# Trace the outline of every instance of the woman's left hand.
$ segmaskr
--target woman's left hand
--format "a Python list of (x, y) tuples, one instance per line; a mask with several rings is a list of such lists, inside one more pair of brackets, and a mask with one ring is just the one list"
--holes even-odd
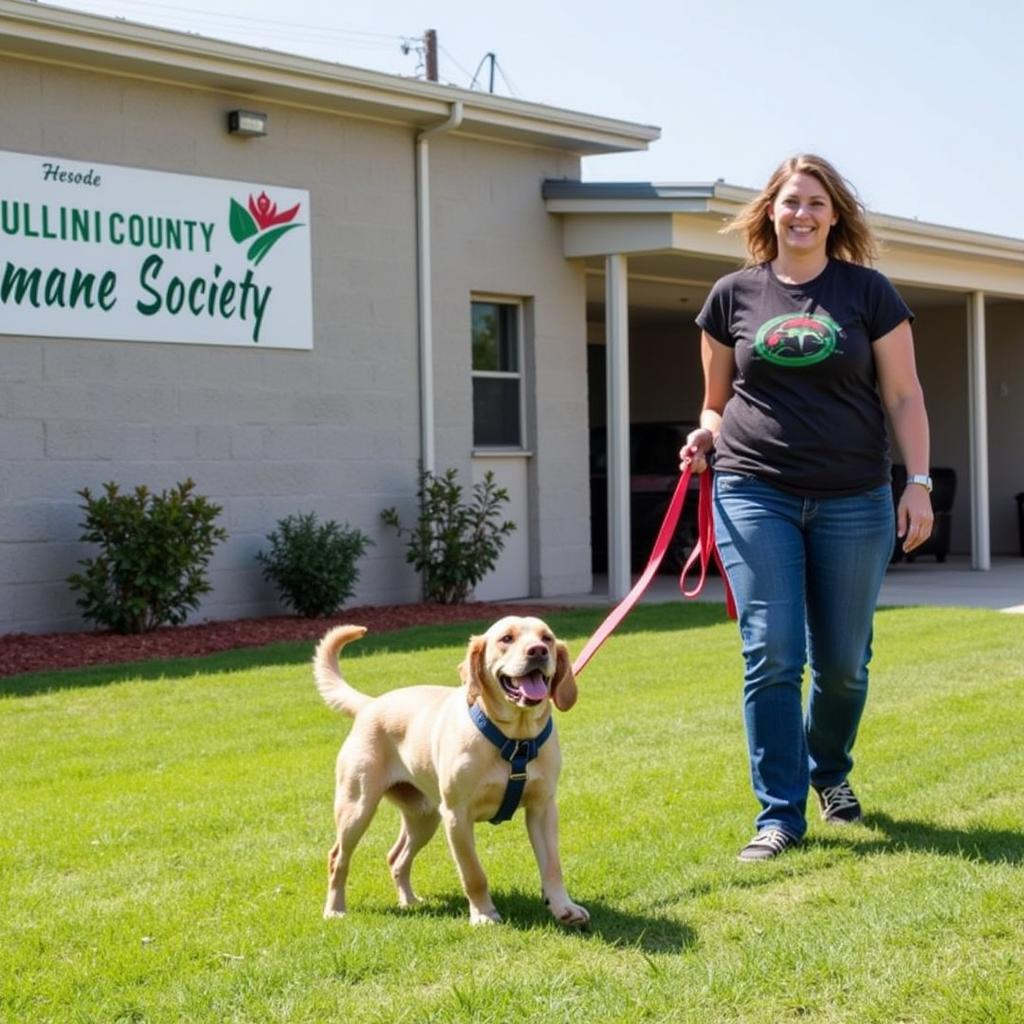
[(897, 513), (897, 536), (903, 539), (902, 547), (903, 553), (908, 553), (928, 539), (932, 532), (934, 517), (929, 492), (922, 486), (913, 483), (906, 486), (898, 504)]

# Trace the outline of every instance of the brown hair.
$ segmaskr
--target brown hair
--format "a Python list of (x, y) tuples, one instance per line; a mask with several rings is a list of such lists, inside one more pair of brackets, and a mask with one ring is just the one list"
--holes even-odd
[(779, 192), (787, 180), (795, 173), (811, 174), (820, 182), (830, 197), (837, 219), (828, 236), (826, 250), (828, 257), (863, 265), (871, 263), (877, 254), (877, 245), (868, 221), (866, 211), (851, 184), (825, 158), (812, 154), (798, 154), (780, 164), (759, 195), (747, 204), (723, 230), (742, 232), (748, 253), (748, 266), (769, 262), (778, 256), (778, 245), (773, 223), (769, 214)]

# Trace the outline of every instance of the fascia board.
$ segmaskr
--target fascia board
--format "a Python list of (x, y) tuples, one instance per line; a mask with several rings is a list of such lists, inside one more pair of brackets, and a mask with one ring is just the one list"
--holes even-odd
[[(1015, 238), (941, 225), (879, 213), (870, 212), (868, 218), (879, 240), (883, 243), (999, 259), (1008, 259), (1015, 262), (1024, 258), (1024, 240)], [(731, 216), (757, 195), (757, 191), (717, 182), (714, 191), (715, 200), (709, 203), (709, 211)]]
[(721, 229), (729, 218), (705, 214), (700, 216), (677, 215), (673, 217), (673, 250), (682, 253), (705, 256), (722, 257), (739, 260), (744, 260), (745, 250), (741, 237), (734, 233), (723, 234)]
[[(567, 223), (577, 216), (664, 215), (676, 218), (672, 248), (683, 251), (743, 257), (738, 235), (719, 236), (718, 231), (757, 193), (716, 182), (710, 195), (705, 199), (678, 198), (669, 193), (666, 186), (650, 185), (649, 191), (665, 190), (663, 197), (655, 194), (635, 199), (614, 194), (614, 183), (606, 183), (607, 197), (588, 195), (586, 186), (574, 198), (570, 182), (560, 189), (557, 182), (545, 187), (551, 195), (545, 202), (549, 213), (568, 214)], [(932, 224), (870, 212), (869, 219), (884, 253), (898, 251), (945, 255), (966, 265), (975, 262), (980, 266), (1003, 264), (1018, 274), (1024, 265), (1024, 240)], [(673, 186), (681, 198), (688, 186)], [(640, 189), (639, 182), (623, 188)]]
[[(602, 257), (612, 253), (634, 255), (673, 252), (686, 255), (721, 258), (742, 262), (745, 254), (743, 240), (738, 233), (721, 233), (729, 218), (704, 212), (683, 213), (624, 211), (610, 212), (606, 206), (598, 211), (575, 208), (563, 219), (563, 252), (568, 257)], [(950, 245), (921, 244), (928, 236), (921, 236), (913, 246), (896, 243), (885, 244), (878, 267), (899, 283), (944, 288), (960, 292), (977, 290), (1004, 297), (1024, 298), (1024, 281), (1019, 258), (1008, 258), (1005, 249), (994, 255)], [(549, 211), (556, 204), (569, 201), (548, 200)]]
[(455, 99), (464, 101), (464, 131), (478, 136), (567, 150), (583, 155), (640, 150), (661, 136), (659, 128), (508, 99), (208, 38), (13, 0), (0, 0), (0, 54), (151, 80), (179, 86), (216, 90), (266, 101), (306, 106), (424, 128), (445, 120)]
[(677, 213), (704, 213), (707, 209), (707, 201), (697, 199), (665, 201), (655, 199), (610, 201), (598, 199), (548, 199), (545, 204), (549, 213), (590, 214), (606, 216), (625, 214), (658, 214), (668, 216)]
[(714, 195), (716, 199), (720, 200), (731, 209), (742, 207), (756, 197), (759, 193), (755, 190), (743, 187), (731, 185), (721, 181), (717, 181), (714, 186)]
[(956, 229), (947, 229), (932, 225), (920, 225), (912, 221), (900, 221), (894, 218), (872, 217), (872, 224), (881, 243), (888, 248), (895, 247), (954, 254), (965, 257), (974, 257), (1010, 262), (1024, 267), (1024, 241), (1016, 239)]
[(563, 252), (566, 257), (602, 256), (614, 253), (625, 254), (663, 251), (672, 249), (672, 222), (669, 216), (657, 214), (579, 214), (564, 219)]
[(944, 289), (959, 293), (979, 291), (994, 297), (1024, 299), (1024, 275), (1019, 267), (1000, 261), (972, 258), (966, 259), (958, 253), (901, 249), (891, 249), (883, 252), (876, 266), (897, 284), (908, 284)]

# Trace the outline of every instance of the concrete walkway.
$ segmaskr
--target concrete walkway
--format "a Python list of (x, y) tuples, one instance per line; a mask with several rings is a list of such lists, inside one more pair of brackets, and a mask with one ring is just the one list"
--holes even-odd
[[(1005, 612), (1024, 614), (1024, 558), (1005, 556), (993, 558), (991, 570), (985, 572), (972, 570), (968, 556), (950, 556), (945, 563), (939, 563), (932, 558), (924, 558), (913, 563), (901, 562), (890, 566), (883, 584), (880, 599), (881, 605), (932, 605), (998, 609)], [(543, 598), (545, 603), (581, 606), (586, 605), (609, 606), (606, 577), (595, 576), (593, 593)], [(642, 598), (643, 602), (661, 602), (681, 599), (677, 577), (670, 575), (658, 575)], [(724, 600), (722, 582), (718, 576), (711, 576), (700, 599), (719, 603)], [(693, 586), (692, 576), (687, 585)]]

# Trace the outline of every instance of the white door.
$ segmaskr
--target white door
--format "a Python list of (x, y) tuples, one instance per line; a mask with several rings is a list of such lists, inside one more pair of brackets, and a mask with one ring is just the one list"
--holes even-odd
[(503, 455), (499, 457), (474, 457), (473, 462), (473, 483), (482, 482), (487, 471), (492, 471), (497, 485), (508, 490), (509, 501), (502, 506), (501, 521), (510, 520), (515, 523), (516, 529), (504, 538), (505, 544), (494, 569), (478, 583), (473, 593), (474, 599), (488, 601), (529, 597), (529, 535), (527, 489), (527, 457)]

